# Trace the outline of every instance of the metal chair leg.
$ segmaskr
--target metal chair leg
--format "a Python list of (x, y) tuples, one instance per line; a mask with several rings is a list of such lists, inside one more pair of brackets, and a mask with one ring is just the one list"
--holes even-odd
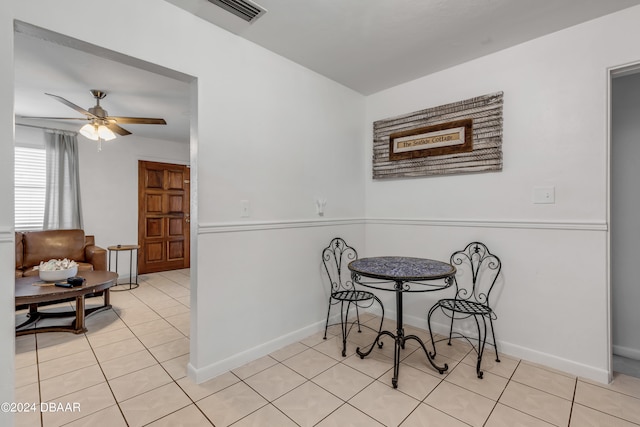
[(450, 332), (449, 337), (448, 344), (449, 346), (453, 345), (451, 343), (452, 336), (453, 326), (455, 315), (455, 311), (452, 311), (451, 315)]
[[(345, 301), (341, 301), (341, 318), (342, 338), (343, 346), (342, 353), (342, 357), (346, 357), (346, 343), (349, 331), (350, 331), (348, 319), (348, 313), (352, 302), (350, 301), (347, 302), (347, 306), (346, 313), (344, 311), (344, 305)], [(357, 304), (356, 305), (357, 308)]]
[(356, 310), (356, 317), (358, 328), (358, 332), (361, 333), (361, 328), (360, 324), (359, 315), (358, 305), (357, 303), (355, 304)]
[(496, 362), (500, 362), (499, 356), (497, 343), (495, 337), (495, 333), (493, 324), (493, 320), (490, 316), (489, 318), (491, 331), (492, 332), (493, 344), (496, 355), (496, 359), (495, 360)]
[(330, 296), (329, 301), (327, 315), (327, 317), (325, 327), (324, 338), (326, 341), (327, 337), (328, 323), (329, 322), (330, 312), (332, 304), (332, 302), (331, 304), (332, 299)]
[[(481, 370), (481, 366), (482, 358), (486, 341), (486, 321), (484, 316), (473, 315), (473, 317), (476, 323), (478, 334), (478, 341), (477, 358), (476, 367), (477, 376), (480, 380), (483, 378), (483, 371)], [(479, 323), (478, 317), (482, 318), (484, 329), (484, 336)]]

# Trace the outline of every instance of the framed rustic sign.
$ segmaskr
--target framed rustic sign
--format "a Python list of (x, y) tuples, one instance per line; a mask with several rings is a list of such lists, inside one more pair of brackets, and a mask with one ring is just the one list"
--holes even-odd
[(389, 160), (399, 160), (423, 157), (466, 152), (473, 151), (472, 119), (466, 119), (394, 133), (389, 136)]
[(373, 179), (391, 179), (450, 174), (472, 173), (502, 170), (503, 160), (502, 149), (503, 119), (502, 115), (503, 103), (503, 92), (498, 92), (377, 121), (373, 122), (373, 146), (372, 173)]

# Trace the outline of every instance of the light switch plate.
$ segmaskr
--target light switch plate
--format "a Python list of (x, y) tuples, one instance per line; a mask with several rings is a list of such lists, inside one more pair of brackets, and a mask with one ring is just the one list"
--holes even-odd
[(534, 187), (533, 192), (533, 204), (551, 204), (555, 203), (555, 186), (546, 186), (544, 187)]

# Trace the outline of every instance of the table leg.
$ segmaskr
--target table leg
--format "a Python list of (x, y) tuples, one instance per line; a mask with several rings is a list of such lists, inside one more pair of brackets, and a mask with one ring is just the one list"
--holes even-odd
[(445, 363), (443, 367), (440, 367), (436, 365), (430, 353), (427, 349), (424, 343), (418, 336), (414, 335), (411, 335), (404, 337), (404, 341), (410, 340), (414, 340), (418, 342), (427, 356), (427, 359), (434, 369), (436, 369), (441, 375), (448, 370), (448, 364)]
[(136, 254), (136, 272), (135, 287), (133, 288), (137, 288), (139, 286), (138, 282), (138, 278), (139, 268), (138, 263), (139, 257), (138, 259), (139, 249), (135, 248)]
[[(132, 266), (133, 254), (133, 250), (131, 250), (130, 253), (129, 274), (129, 288), (131, 291), (132, 287)], [(136, 279), (137, 281), (137, 278)]]
[(356, 353), (362, 358), (368, 356), (384, 334), (390, 337), (394, 340), (394, 371), (392, 381), (393, 388), (397, 388), (399, 372), (400, 356), (401, 349), (404, 349), (405, 345), (405, 340), (403, 326), (403, 301), (402, 282), (397, 282), (394, 286), (396, 295), (396, 333), (394, 334), (388, 331), (380, 331), (374, 342), (367, 352), (361, 352), (359, 346), (356, 350)]
[(16, 331), (28, 325), (37, 321), (41, 318), (40, 314), (37, 309), (38, 305), (36, 304), (29, 304), (29, 313), (27, 314), (27, 318), (24, 322), (20, 324), (15, 327)]
[[(72, 311), (40, 312), (37, 304), (30, 304), (29, 307), (28, 319), (15, 327), (17, 336), (42, 332), (71, 332), (77, 334), (83, 333), (87, 331), (85, 319), (91, 315), (111, 308), (109, 288), (104, 290), (104, 305), (88, 308), (86, 308), (86, 302), (84, 296), (80, 296), (75, 298), (76, 309)], [(73, 320), (67, 324), (61, 324), (24, 329), (29, 325), (42, 319), (55, 318), (68, 318), (73, 316)]]
[(399, 374), (400, 354), (400, 350), (405, 348), (405, 340), (403, 326), (403, 301), (402, 282), (396, 282), (395, 286), (396, 300), (396, 333), (394, 353), (394, 374), (392, 380), (392, 384), (394, 388), (397, 388)]
[(82, 333), (86, 331), (84, 324), (85, 318), (85, 301), (84, 296), (77, 296), (76, 299), (76, 318), (73, 324), (76, 334)]
[(418, 342), (424, 351), (430, 364), (441, 374), (448, 370), (448, 365), (446, 364), (442, 367), (437, 366), (434, 361), (423, 342), (418, 336), (414, 335), (404, 336), (403, 319), (403, 282), (397, 282), (394, 286), (396, 297), (396, 333), (394, 334), (388, 331), (381, 331), (367, 352), (361, 352), (359, 347), (355, 352), (362, 358), (368, 356), (383, 335), (389, 335), (394, 341), (394, 371), (392, 381), (393, 388), (397, 388), (399, 375), (400, 357), (401, 350), (405, 348), (405, 344), (407, 340), (414, 340)]

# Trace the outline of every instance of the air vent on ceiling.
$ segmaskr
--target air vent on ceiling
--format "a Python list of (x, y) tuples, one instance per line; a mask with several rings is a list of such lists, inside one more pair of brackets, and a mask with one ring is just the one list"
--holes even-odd
[(222, 8), (248, 22), (252, 22), (256, 20), (266, 12), (266, 9), (248, 0), (208, 0), (209, 2)]

